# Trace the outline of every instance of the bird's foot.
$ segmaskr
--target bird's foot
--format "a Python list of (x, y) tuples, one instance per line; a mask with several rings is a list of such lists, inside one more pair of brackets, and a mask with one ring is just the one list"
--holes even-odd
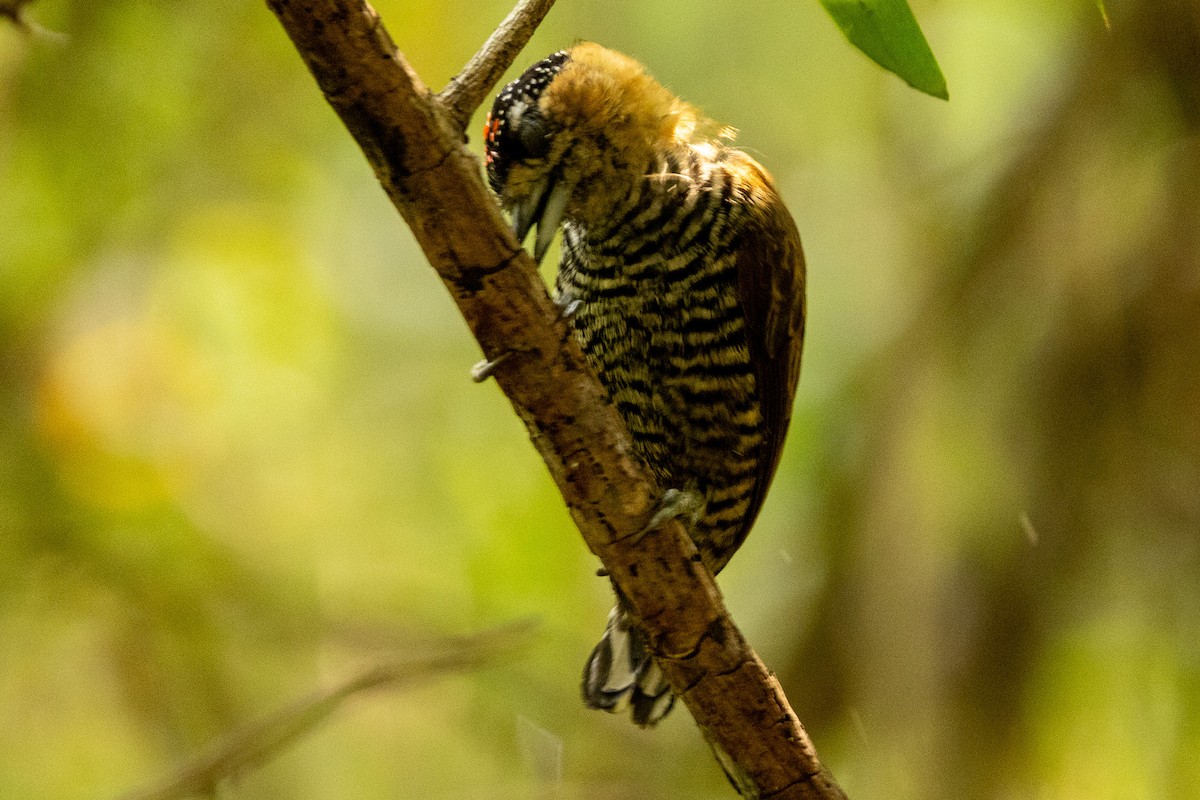
[(668, 489), (663, 493), (656, 510), (644, 528), (636, 534), (634, 541), (638, 541), (670, 519), (679, 518), (689, 529), (695, 525), (703, 514), (706, 502), (703, 496), (697, 491), (689, 490)]

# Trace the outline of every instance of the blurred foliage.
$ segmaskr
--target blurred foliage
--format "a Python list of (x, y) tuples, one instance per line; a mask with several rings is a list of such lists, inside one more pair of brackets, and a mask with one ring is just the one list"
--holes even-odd
[[(27, 15), (67, 38), (55, 43), (0, 25), (0, 695), (0, 798), (105, 798), (144, 783), (240, 724), (440, 634), (462, 634), (533, 612), (545, 621), (535, 645), (510, 660), (422, 688), (367, 696), (272, 763), (232, 784), (223, 797), (719, 798), (731, 794), (684, 711), (651, 733), (581, 707), (576, 680), (611, 601), (522, 428), (495, 387), (468, 380), (478, 354), (452, 306), (268, 10), (258, 3), (41, 0)], [(741, 130), (740, 141), (774, 170), (804, 235), (810, 264), (810, 340), (786, 459), (754, 535), (721, 579), (729, 602), (852, 798), (1200, 798), (1200, 7), (1195, 0), (1137, 0), (1111, 7), (1108, 31), (1088, 0), (948, 0), (915, 8), (956, 89), (950, 105), (913, 94), (849, 49), (815, 2), (644, 3), (561, 0), (516, 68), (582, 37), (638, 55), (670, 88)], [(432, 87), (443, 85), (509, 9), (506, 2), (377, 3), (396, 40)]]

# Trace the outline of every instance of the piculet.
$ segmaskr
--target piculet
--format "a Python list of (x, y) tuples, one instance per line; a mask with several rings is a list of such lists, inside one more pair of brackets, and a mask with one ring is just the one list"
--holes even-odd
[[(672, 515), (683, 520), (704, 562), (715, 573), (722, 569), (745, 539), (761, 507), (781, 455), (800, 369), (805, 320), (805, 265), (798, 231), (769, 174), (758, 162), (729, 143), (731, 132), (719, 129), (651, 77), (639, 62), (593, 43), (583, 43), (540, 60), (498, 94), (485, 127), (487, 177), (521, 240), (536, 226), (535, 256), (540, 262), (559, 228), (562, 232), (561, 258), (556, 281), (557, 301), (568, 315), (584, 352), (630, 432), (635, 450), (665, 493), (648, 529)], [(653, 725), (671, 709), (674, 698), (638, 626), (619, 597), (602, 638), (584, 668), (583, 693), (587, 705), (616, 712), (630, 709), (637, 725)]]

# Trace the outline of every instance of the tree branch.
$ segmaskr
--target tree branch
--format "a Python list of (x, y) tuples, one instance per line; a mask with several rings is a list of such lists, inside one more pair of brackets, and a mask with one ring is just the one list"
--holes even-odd
[[(429, 93), (386, 34), (376, 12), (362, 0), (268, 0), (334, 109), (362, 148), (383, 188), (408, 224), (490, 361), (505, 356), (492, 373), (527, 427), (589, 547), (602, 561), (643, 626), (661, 668), (744, 795), (780, 799), (830, 800), (845, 797), (823, 765), (778, 684), (733, 624), (711, 575), (677, 520), (662, 526), (654, 535), (636, 537), (662, 496), (634, 454), (628, 431), (606, 400), (567, 323), (553, 303), (533, 261), (520, 247), (485, 188), (477, 161), (463, 146), (460, 121), (488, 80), (464, 77), (460, 85), (473, 87), (447, 91), (457, 105), (451, 112)], [(486, 46), (476, 60), (500, 59), (492, 66), (473, 66), (464, 75), (499, 76), (501, 57), (488, 55)], [(507, 57), (512, 41), (497, 51)]]
[(460, 131), (464, 131), (472, 115), (527, 43), (553, 5), (555, 0), (521, 0), (458, 75), (436, 96)]

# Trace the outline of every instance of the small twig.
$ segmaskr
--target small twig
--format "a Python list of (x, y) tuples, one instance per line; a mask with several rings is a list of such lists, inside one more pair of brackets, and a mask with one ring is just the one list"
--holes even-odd
[(329, 689), (313, 693), (232, 732), (174, 769), (171, 773), (151, 786), (125, 794), (119, 800), (179, 800), (211, 792), (221, 783), (270, 760), (322, 724), (351, 697), (371, 689), (396, 687), (439, 676), (448, 671), (475, 666), (527, 642), (536, 625), (533, 620), (521, 620), (467, 637), (447, 640), (430, 645), (422, 652), (374, 667)]
[(473, 113), (481, 104), (530, 39), (538, 26), (554, 4), (554, 0), (519, 0), (517, 5), (464, 68), (437, 96), (457, 130), (465, 130)]

